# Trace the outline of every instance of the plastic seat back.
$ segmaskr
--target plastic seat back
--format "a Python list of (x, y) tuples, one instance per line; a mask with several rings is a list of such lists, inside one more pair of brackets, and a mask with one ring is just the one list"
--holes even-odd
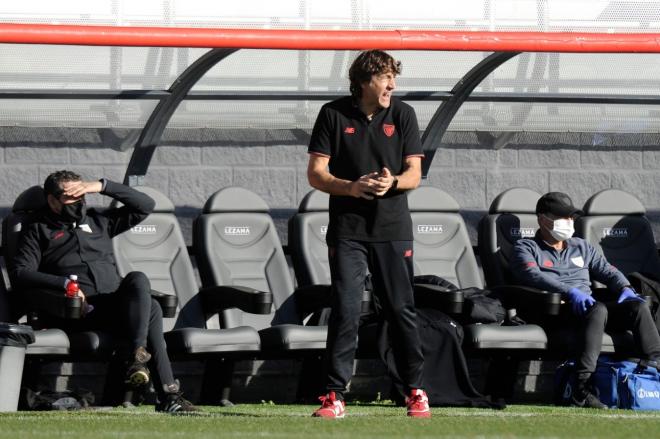
[(47, 206), (45, 195), (42, 186), (32, 186), (20, 194), (16, 199), (8, 216), (3, 219), (2, 226), (2, 240), (3, 254), (7, 269), (10, 274), (9, 278), (10, 284), (14, 285), (15, 283), (11, 275), (13, 267), (13, 260), (17, 250), (21, 232), (24, 226), (30, 222), (35, 214)]
[(294, 315), (283, 315), (288, 307), (284, 307), (293, 292), (293, 284), (286, 260), (274, 222), (268, 213), (269, 208), (263, 199), (247, 189), (236, 187), (227, 187), (210, 196), (203, 209), (203, 213), (195, 220), (193, 241), (201, 278), (204, 286), (224, 285), (229, 286), (242, 286), (272, 293), (274, 308), (270, 315), (257, 315), (245, 313), (237, 309), (226, 310), (222, 314), (222, 327), (231, 327), (247, 325), (260, 330), (276, 323), (297, 323)]
[(483, 288), (483, 282), (477, 262), (473, 251), (465, 223), (459, 212), (459, 206), (455, 199), (440, 189), (429, 186), (422, 186), (408, 193), (408, 202), (413, 224), (415, 275), (437, 275), (451, 282), (461, 288), (474, 287)]
[(198, 293), (199, 289), (189, 254), (177, 219), (174, 213), (174, 205), (166, 196), (153, 188), (145, 187), (134, 187), (134, 189), (144, 192), (155, 200), (155, 210), (144, 221), (113, 239), (113, 247), (119, 275), (124, 276), (133, 270), (143, 272), (150, 280), (152, 289), (167, 294), (176, 295), (178, 299), (178, 307), (175, 318), (163, 318), (165, 331), (175, 328), (193, 327), (198, 328), (218, 328), (218, 323), (213, 320), (207, 321), (202, 309)]
[(584, 215), (576, 220), (576, 235), (582, 237), (603, 253), (607, 260), (625, 274), (633, 272), (643, 272), (660, 274), (660, 262), (651, 226), (645, 215), (646, 210), (640, 201), (630, 193), (614, 189), (606, 189), (592, 196), (584, 205)]
[(10, 300), (7, 289), (5, 281), (5, 277), (4, 273), (0, 272), (0, 322), (14, 322), (16, 321), (14, 317), (10, 311)]
[(302, 200), (297, 213), (289, 220), (288, 241), (297, 281), (299, 286), (319, 284), (331, 284), (327, 245), (325, 240), (329, 221), (329, 194), (316, 190), (312, 190)]
[[(14, 257), (17, 251), (21, 232), (24, 226), (30, 222), (35, 214), (47, 206), (45, 195), (42, 187), (37, 185), (29, 188), (20, 194), (16, 199), (8, 216), (2, 220), (2, 238), (3, 256), (7, 277), (2, 272), (0, 291), (0, 321), (15, 322), (25, 314), (21, 303), (22, 298), (20, 294), (10, 294), (7, 290), (6, 280), (9, 280), (9, 285), (15, 285), (15, 281), (8, 274), (12, 272)], [(70, 344), (69, 339), (65, 333), (59, 329), (51, 328), (45, 330), (35, 331), (36, 341), (28, 347), (27, 353), (31, 355), (65, 355), (70, 353)]]
[[(2, 241), (3, 255), (7, 271), (7, 277), (10, 285), (15, 285), (16, 283), (11, 274), (13, 271), (13, 261), (17, 251), (22, 228), (31, 221), (33, 216), (47, 205), (44, 192), (42, 186), (32, 186), (20, 194), (16, 199), (9, 214), (2, 220)], [(10, 306), (9, 318), (14, 321), (22, 316), (23, 312), (15, 299), (17, 297), (12, 297), (7, 292), (5, 296)]]
[(494, 199), (490, 206), (488, 214), (481, 219), (478, 229), (478, 248), (484, 271), (487, 285), (494, 286), (515, 283), (510, 270), (510, 262), (516, 241), (522, 238), (533, 238), (539, 227), (535, 211), (537, 202), (541, 195), (534, 191), (526, 188), (512, 188), (503, 192)]

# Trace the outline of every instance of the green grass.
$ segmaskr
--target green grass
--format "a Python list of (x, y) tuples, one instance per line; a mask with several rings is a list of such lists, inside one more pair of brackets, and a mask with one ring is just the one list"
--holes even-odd
[(355, 437), (380, 439), (388, 438), (475, 437), (592, 437), (597, 438), (610, 437), (643, 438), (660, 436), (660, 412), (637, 412), (618, 410), (603, 411), (557, 407), (525, 406), (511, 406), (501, 411), (453, 408), (433, 408), (433, 419), (410, 419), (405, 416), (404, 409), (385, 404), (350, 404), (347, 408), (347, 417), (342, 420), (315, 419), (309, 416), (316, 406), (259, 404), (243, 404), (230, 408), (204, 407), (207, 416), (199, 417), (156, 414), (150, 406), (130, 410), (122, 409), (70, 412), (21, 412), (0, 414), (0, 438), (22, 439), (39, 438), (93, 439), (100, 438), (220, 438), (229, 437), (252, 438), (320, 438), (329, 439)]

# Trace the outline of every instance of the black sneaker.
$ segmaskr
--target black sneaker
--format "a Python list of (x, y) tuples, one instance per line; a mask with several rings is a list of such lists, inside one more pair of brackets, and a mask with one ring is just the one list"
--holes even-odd
[(155, 408), (156, 412), (161, 412), (173, 414), (200, 414), (201, 412), (197, 407), (183, 397), (182, 393), (179, 389), (179, 383), (177, 379), (174, 384), (164, 385), (165, 391), (165, 399), (162, 401), (157, 401)]
[(578, 407), (584, 408), (607, 409), (609, 407), (602, 403), (597, 396), (590, 392), (586, 392), (583, 398), (578, 399), (577, 395), (571, 396), (571, 405)]
[(151, 356), (144, 347), (138, 347), (134, 353), (130, 364), (128, 367), (126, 375), (126, 383), (132, 386), (137, 387), (143, 386), (149, 383), (150, 379), (150, 374), (146, 364), (151, 358)]

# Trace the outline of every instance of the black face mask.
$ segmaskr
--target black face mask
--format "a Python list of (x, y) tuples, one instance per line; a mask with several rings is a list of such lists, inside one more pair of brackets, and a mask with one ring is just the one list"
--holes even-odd
[(69, 223), (78, 223), (84, 216), (84, 209), (85, 205), (84, 200), (79, 200), (74, 203), (68, 204), (63, 204), (60, 214), (59, 214), (63, 221)]

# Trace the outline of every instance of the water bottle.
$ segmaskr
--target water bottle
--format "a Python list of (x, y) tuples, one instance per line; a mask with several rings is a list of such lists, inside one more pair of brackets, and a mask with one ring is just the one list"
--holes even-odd
[(77, 283), (78, 276), (74, 274), (73, 274), (69, 276), (69, 281), (66, 286), (65, 293), (66, 297), (77, 297), (80, 290), (78, 282)]
[[(66, 286), (65, 293), (66, 297), (73, 298), (78, 296), (80, 289), (77, 279), (78, 279), (77, 275), (69, 275), (69, 281)], [(94, 308), (94, 306), (85, 301), (83, 311), (83, 315), (90, 313)]]

